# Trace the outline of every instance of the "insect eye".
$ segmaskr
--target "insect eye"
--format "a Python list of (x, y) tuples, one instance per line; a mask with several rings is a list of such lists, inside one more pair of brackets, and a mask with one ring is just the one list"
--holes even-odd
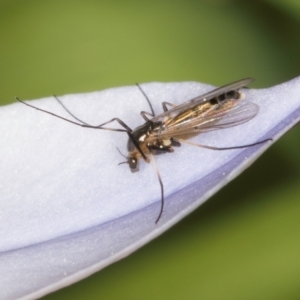
[(137, 172), (139, 171), (139, 167), (138, 160), (135, 158), (128, 158), (128, 162), (130, 169), (132, 173)]

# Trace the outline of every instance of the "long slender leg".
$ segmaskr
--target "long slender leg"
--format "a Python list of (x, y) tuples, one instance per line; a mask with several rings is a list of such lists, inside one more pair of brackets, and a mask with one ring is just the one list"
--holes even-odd
[(119, 131), (121, 130), (114, 129), (116, 128), (112, 128), (102, 127), (104, 126), (115, 121), (119, 123), (120, 125), (126, 129), (127, 130), (122, 130), (122, 131), (131, 132), (132, 132), (132, 129), (121, 120), (118, 118), (114, 118), (106, 122), (96, 126), (81, 125), (84, 127), (88, 127), (103, 129), (115, 131)]
[(25, 105), (35, 109), (39, 111), (43, 112), (58, 118), (71, 123), (79, 126), (83, 127), (84, 124), (78, 123), (74, 121), (68, 119), (60, 116), (49, 111), (39, 108), (28, 103), (19, 99), (20, 98), (16, 97), (16, 100)]
[(140, 112), (140, 113), (142, 117), (143, 117), (145, 121), (149, 121), (149, 118), (145, 115), (147, 115), (153, 118), (154, 117), (156, 117), (151, 113), (143, 111)]
[(75, 119), (83, 124), (87, 125), (92, 126), (92, 125), (85, 122), (80, 119), (73, 114), (62, 102), (56, 95), (53, 95), (54, 97), (57, 101), (66, 111), (70, 115)]
[(142, 93), (146, 99), (149, 105), (150, 109), (152, 113), (153, 118), (155, 115), (155, 113), (151, 103), (149, 99), (146, 94), (138, 83), (136, 83), (137, 86)]
[(173, 108), (174, 108), (178, 105), (173, 104), (169, 102), (162, 102), (162, 105), (163, 109), (165, 112), (168, 111), (167, 105), (168, 105)]
[(151, 153), (151, 157), (153, 161), (154, 166), (159, 182), (161, 190), (161, 206), (159, 214), (155, 222), (157, 224), (161, 217), (163, 212), (164, 206), (164, 188), (163, 184), (159, 171), (158, 167), (156, 163), (156, 161), (152, 152), (149, 153)]
[[(118, 118), (114, 118), (104, 123), (97, 126), (87, 125), (89, 124), (83, 123), (85, 124), (78, 123), (48, 111), (37, 107), (30, 104), (21, 100), (17, 97), (16, 100), (25, 105), (35, 109), (42, 112), (46, 113), (58, 118), (76, 125), (81, 127), (88, 128), (106, 130), (118, 132), (126, 132), (129, 138), (130, 139), (141, 154), (143, 158), (147, 161), (147, 159), (145, 155), (136, 141), (132, 135), (132, 131), (130, 127), (126, 125), (123, 121)], [(125, 128), (125, 129), (102, 127), (110, 123), (114, 122), (114, 121), (118, 122), (121, 126)]]
[(175, 140), (181, 143), (184, 143), (198, 147), (203, 148), (214, 150), (229, 150), (236, 149), (245, 148), (261, 144), (269, 141), (273, 141), (273, 139), (266, 139), (255, 143), (243, 145), (230, 147), (216, 147), (199, 144), (191, 142), (186, 140), (181, 139), (177, 139)]
[[(153, 117), (155, 116), (153, 108), (149, 99), (145, 93), (139, 85), (140, 84), (136, 84), (142, 93), (145, 97), (150, 107), (151, 111), (151, 113), (143, 111), (141, 113), (142, 117), (147, 121), (150, 120), (145, 116), (148, 115), (151, 117)], [(54, 97), (63, 108), (75, 119), (83, 124), (87, 125), (92, 126), (92, 125), (85, 122), (80, 119), (73, 114), (62, 102), (56, 95), (53, 95)]]
[[(91, 127), (100, 128), (108, 130), (115, 130), (111, 128), (102, 128), (103, 126), (108, 124), (114, 121), (116, 121), (123, 127), (128, 131), (132, 132), (131, 128), (126, 125), (123, 121), (118, 118), (114, 118), (109, 121), (106, 122), (102, 124), (94, 126), (87, 123), (78, 118), (72, 113), (70, 111), (58, 98), (58, 97), (54, 95), (55, 98), (62, 107), (74, 118), (88, 127), (90, 128)], [(82, 126), (85, 127), (87, 127), (86, 126)]]
[[(39, 108), (21, 100), (18, 98), (16, 98), (16, 100), (25, 105), (35, 109), (39, 111), (43, 112), (58, 118), (76, 125), (79, 126), (89, 128), (107, 130), (114, 131), (131, 133), (132, 132), (131, 128), (127, 126), (124, 122), (117, 118), (114, 118), (109, 121), (106, 122), (97, 126), (94, 126), (86, 124), (82, 124), (71, 120), (60, 116), (49, 111)], [(114, 121), (117, 121), (124, 129), (102, 127)]]
[(141, 149), (138, 142), (135, 140), (131, 132), (127, 131), (127, 134), (129, 138), (140, 153), (145, 161), (148, 162), (148, 160), (146, 156), (142, 150)]
[[(118, 118), (114, 118), (102, 124), (95, 126), (89, 124), (76, 117), (73, 113), (72, 114), (68, 108), (64, 105), (60, 99), (54, 95), (55, 98), (62, 107), (75, 119), (87, 126), (83, 126), (83, 127), (104, 129), (105, 130), (119, 131), (114, 128), (110, 128), (102, 127), (114, 121), (117, 121), (120, 125), (126, 129), (125, 131), (127, 132), (128, 131), (132, 132), (132, 129), (128, 126), (121, 120)], [(124, 131), (123, 129), (122, 131)]]

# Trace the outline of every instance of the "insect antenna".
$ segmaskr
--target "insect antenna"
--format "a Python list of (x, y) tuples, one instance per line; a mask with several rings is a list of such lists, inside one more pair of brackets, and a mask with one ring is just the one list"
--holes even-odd
[[(120, 148), (116, 147), (118, 151), (123, 157), (127, 159), (128, 158), (118, 149)], [(124, 164), (128, 164), (128, 162), (126, 159), (126, 161), (118, 163), (118, 165)]]
[(177, 139), (175, 140), (181, 143), (184, 143), (198, 147), (214, 150), (227, 150), (238, 149), (245, 148), (257, 145), (262, 144), (269, 141), (273, 141), (273, 139), (269, 138), (267, 139), (250, 144), (243, 145), (230, 147), (217, 147), (205, 145), (199, 144), (185, 140), (179, 139)]
[(120, 154), (121, 155), (125, 158), (127, 158), (120, 150), (117, 146), (116, 148)]
[(159, 171), (156, 161), (152, 152), (150, 152), (151, 157), (153, 161), (154, 168), (156, 172), (156, 174), (158, 178), (161, 189), (161, 206), (159, 214), (155, 222), (155, 224), (157, 224), (161, 217), (163, 212), (164, 206), (164, 188), (163, 184)]

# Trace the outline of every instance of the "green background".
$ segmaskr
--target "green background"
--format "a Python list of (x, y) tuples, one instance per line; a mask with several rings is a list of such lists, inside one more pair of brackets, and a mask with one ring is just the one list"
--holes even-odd
[[(191, 80), (221, 85), (246, 77), (257, 78), (252, 87), (268, 87), (291, 79), (300, 75), (300, 0), (238, 1), (176, 1), (131, 1), (61, 0), (25, 1), (7, 0), (0, 2), (0, 104), (13, 103), (15, 95), (25, 99), (32, 99), (51, 95), (93, 91), (113, 87), (153, 81), (186, 81)], [(295, 127), (260, 158), (255, 164), (196, 211), (166, 233), (129, 257), (74, 285), (43, 298), (48, 300), (71, 299), (275, 299), (300, 299), (300, 140), (300, 128)]]

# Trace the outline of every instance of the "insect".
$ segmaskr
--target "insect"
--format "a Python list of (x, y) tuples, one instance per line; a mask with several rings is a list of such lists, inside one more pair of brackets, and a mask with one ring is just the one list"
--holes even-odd
[[(139, 171), (139, 161), (143, 160), (148, 163), (153, 161), (157, 176), (159, 181), (161, 193), (161, 205), (159, 213), (155, 223), (159, 221), (162, 215), (164, 207), (164, 186), (157, 166), (154, 157), (155, 155), (174, 152), (174, 147), (180, 147), (181, 143), (185, 143), (204, 148), (215, 150), (225, 150), (243, 148), (260, 144), (272, 140), (269, 139), (245, 145), (221, 148), (197, 144), (187, 140), (204, 132), (232, 127), (246, 122), (254, 118), (260, 109), (256, 104), (242, 100), (245, 96), (239, 90), (253, 81), (251, 78), (246, 78), (213, 90), (205, 94), (201, 95), (179, 105), (166, 102), (161, 103), (164, 112), (156, 116), (153, 109), (150, 101), (140, 86), (137, 85), (140, 90), (143, 94), (148, 102), (151, 112), (141, 111), (141, 115), (146, 122), (133, 130), (119, 118), (114, 118), (97, 126), (93, 126), (81, 120), (72, 114), (58, 98), (54, 96), (63, 107), (76, 121), (71, 120), (34, 106), (17, 98), (18, 101), (28, 106), (61, 119), (82, 127), (122, 132), (128, 134), (128, 141), (127, 146), (128, 154), (124, 163), (128, 164), (132, 173)], [(106, 126), (113, 122), (117, 122), (123, 128), (111, 128)]]

